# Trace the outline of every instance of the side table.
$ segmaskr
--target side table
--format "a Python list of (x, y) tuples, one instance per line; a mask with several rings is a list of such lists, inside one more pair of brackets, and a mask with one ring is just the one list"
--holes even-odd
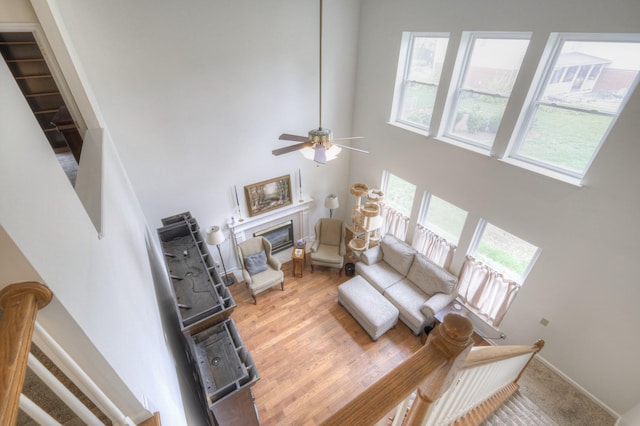
[(292, 271), (294, 277), (302, 277), (304, 269), (306, 258), (306, 251), (304, 246), (302, 247), (294, 247), (292, 251)]

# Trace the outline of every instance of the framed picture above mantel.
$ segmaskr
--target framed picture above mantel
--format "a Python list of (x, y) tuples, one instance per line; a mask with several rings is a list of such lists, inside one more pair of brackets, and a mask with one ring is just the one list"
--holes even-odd
[(292, 194), (290, 176), (286, 175), (253, 184), (244, 187), (248, 208), (249, 215), (251, 217), (277, 209), (292, 204)]

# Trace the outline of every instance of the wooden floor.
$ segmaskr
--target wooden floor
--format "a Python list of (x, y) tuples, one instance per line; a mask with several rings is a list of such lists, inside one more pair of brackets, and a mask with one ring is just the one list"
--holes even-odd
[(313, 274), (307, 264), (303, 278), (293, 278), (291, 271), (291, 261), (282, 265), (285, 276), (285, 292), (277, 287), (257, 295), (258, 304), (254, 305), (244, 283), (238, 283), (229, 287), (237, 305), (232, 315), (245, 345), (252, 355), (261, 378), (252, 388), (262, 425), (316, 425), (333, 413), (420, 347), (420, 340), (401, 322), (374, 342), (344, 308), (337, 304), (337, 286), (351, 277), (338, 276), (337, 270), (317, 268)]

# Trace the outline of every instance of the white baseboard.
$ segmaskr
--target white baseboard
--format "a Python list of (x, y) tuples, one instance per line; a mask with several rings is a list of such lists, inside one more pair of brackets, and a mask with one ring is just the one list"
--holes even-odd
[(539, 354), (535, 357), (542, 362), (546, 366), (565, 380), (585, 395), (614, 417), (616, 418), (616, 425), (620, 421), (621, 415), (614, 410), (596, 397), (561, 371)]

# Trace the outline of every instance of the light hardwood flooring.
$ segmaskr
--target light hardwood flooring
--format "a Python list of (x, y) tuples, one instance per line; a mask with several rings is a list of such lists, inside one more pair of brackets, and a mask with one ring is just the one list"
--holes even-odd
[(255, 306), (243, 281), (229, 287), (237, 305), (232, 315), (245, 345), (252, 355), (261, 379), (252, 387), (262, 425), (317, 425), (414, 352), (420, 347), (420, 340), (401, 322), (374, 342), (346, 310), (337, 303), (337, 286), (351, 277), (339, 277), (336, 269), (317, 268), (312, 274), (307, 263), (303, 278), (292, 277), (291, 261), (282, 265), (285, 276), (285, 291), (276, 287), (256, 296), (259, 303)]

